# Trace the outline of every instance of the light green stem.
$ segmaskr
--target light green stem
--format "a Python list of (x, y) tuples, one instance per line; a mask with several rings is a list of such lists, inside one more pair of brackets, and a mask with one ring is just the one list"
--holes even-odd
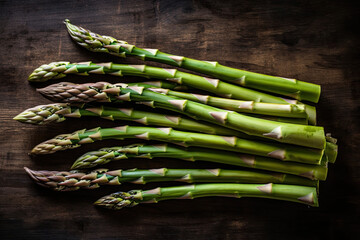
[(104, 185), (120, 185), (121, 183), (128, 182), (138, 184), (144, 184), (150, 182), (179, 181), (189, 183), (205, 182), (256, 183), (277, 183), (318, 187), (318, 181), (309, 180), (304, 178), (286, 174), (281, 174), (274, 172), (247, 170), (204, 169), (169, 169), (165, 168), (155, 169), (137, 169), (125, 170), (121, 169), (110, 171), (106, 169), (100, 169), (89, 172), (77, 171), (50, 171), (44, 170), (40, 171), (36, 171), (25, 168), (30, 177), (38, 184), (56, 191), (73, 191), (81, 189), (94, 189)]
[(123, 126), (112, 128), (99, 128), (88, 130), (80, 130), (70, 134), (65, 134), (59, 135), (51, 139), (39, 144), (33, 148), (31, 154), (49, 154), (57, 151), (80, 147), (82, 144), (91, 143), (98, 140), (113, 139), (119, 139), (136, 138), (140, 139), (162, 141), (175, 143), (184, 146), (195, 146), (219, 149), (269, 157), (286, 161), (291, 161), (314, 164), (320, 164), (324, 150), (314, 149), (291, 145), (242, 139), (236, 137), (222, 136), (190, 132), (178, 131), (171, 128), (159, 128), (130, 126)]
[(318, 203), (316, 188), (305, 186), (274, 184), (246, 184), (224, 183), (213, 183), (209, 184), (199, 184), (182, 186), (168, 187), (160, 187), (149, 190), (132, 190), (128, 192), (117, 192), (103, 197), (97, 200), (94, 204), (109, 209), (118, 210), (124, 207), (132, 207), (137, 205), (140, 203), (157, 203), (158, 201), (174, 199), (191, 199), (199, 197), (206, 197), (219, 196), (234, 197), (238, 198), (243, 197), (256, 197), (282, 200), (295, 202), (317, 207)]

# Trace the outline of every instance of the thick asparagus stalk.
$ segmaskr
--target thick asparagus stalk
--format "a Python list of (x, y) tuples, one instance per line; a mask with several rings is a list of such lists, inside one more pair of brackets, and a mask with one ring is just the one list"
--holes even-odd
[(315, 84), (300, 81), (293, 79), (272, 76), (250, 72), (221, 65), (217, 62), (201, 61), (193, 59), (161, 52), (157, 49), (142, 49), (123, 41), (107, 36), (102, 36), (71, 24), (69, 20), (65, 20), (68, 31), (73, 40), (81, 46), (91, 51), (109, 53), (121, 57), (132, 56), (136, 56), (142, 59), (164, 63), (174, 66), (178, 66), (187, 69), (206, 74), (239, 85), (292, 97), (299, 100), (305, 100), (317, 103), (320, 96), (320, 86)]
[(139, 87), (129, 86), (121, 84), (117, 84), (113, 85), (108, 83), (98, 82), (78, 85), (70, 83), (63, 83), (55, 84), (39, 90), (39, 92), (55, 101), (70, 102), (112, 101), (112, 99), (116, 99), (140, 102), (144, 104), (181, 112), (191, 117), (228, 127), (247, 134), (275, 140), (281, 142), (310, 147), (321, 149), (325, 148), (325, 136), (323, 127), (298, 125), (296, 124), (283, 123), (250, 117), (242, 114), (213, 107), (183, 99), (169, 96)]
[(245, 153), (269, 157), (286, 161), (295, 161), (304, 163), (319, 164), (322, 158), (324, 150), (314, 149), (284, 144), (269, 142), (263, 142), (251, 140), (241, 139), (237, 137), (222, 136), (190, 132), (177, 131), (170, 128), (161, 128), (130, 126), (121, 126), (113, 128), (99, 128), (87, 130), (80, 130), (73, 133), (59, 135), (35, 146), (31, 152), (33, 154), (49, 154), (58, 151), (80, 147), (82, 144), (91, 143), (98, 140), (113, 139), (121, 139), (134, 138), (170, 142), (185, 146), (195, 146), (219, 149)]
[[(116, 76), (120, 76), (127, 75), (144, 77), (149, 78), (155, 78), (172, 81), (177, 83), (186, 85), (213, 93), (218, 95), (236, 99), (259, 102), (278, 103), (288, 104), (289, 103), (297, 103), (297, 101), (292, 100), (288, 100), (278, 97), (248, 89), (220, 81), (217, 79), (211, 79), (179, 71), (176, 69), (167, 69), (147, 66), (145, 65), (129, 65), (125, 64), (103, 63), (96, 64), (89, 62), (72, 64), (68, 62), (55, 62), (43, 65), (36, 69), (34, 71), (29, 77), (29, 81), (41, 82), (51, 79), (57, 79), (62, 78), (69, 74), (88, 75), (89, 73), (100, 74), (108, 74)], [(316, 124), (316, 111), (314, 107), (305, 104), (307, 114), (309, 118), (309, 122), (314, 125)]]
[(102, 185), (119, 185), (125, 182), (129, 182), (137, 184), (144, 184), (149, 182), (178, 181), (190, 183), (203, 182), (221, 182), (244, 183), (277, 183), (318, 187), (318, 182), (300, 177), (273, 172), (246, 170), (202, 169), (169, 169), (165, 168), (157, 169), (137, 169), (125, 170), (121, 169), (110, 171), (106, 169), (98, 169), (90, 172), (78, 171), (46, 171), (48, 170), (37, 171), (31, 170), (25, 167), (26, 172), (40, 185), (56, 191), (73, 191), (81, 189), (92, 189), (100, 187)]
[(232, 152), (205, 148), (193, 147), (185, 148), (169, 144), (152, 144), (147, 145), (143, 144), (137, 144), (133, 145), (117, 147), (103, 148), (99, 150), (85, 153), (74, 162), (72, 169), (91, 168), (108, 163), (112, 161), (117, 161), (132, 158), (143, 158), (147, 159), (158, 158), (175, 158), (190, 161), (207, 161), (238, 166), (257, 169), (286, 173), (301, 176), (314, 180), (325, 180), (327, 175), (327, 167), (326, 158), (322, 159), (321, 165), (314, 165), (279, 161), (269, 158), (250, 155), (240, 154)]
[(178, 199), (191, 199), (199, 197), (221, 196), (234, 197), (255, 197), (275, 199), (289, 201), (306, 204), (312, 206), (318, 206), (318, 201), (315, 187), (267, 183), (269, 184), (246, 184), (224, 183), (213, 183), (209, 184), (201, 184), (170, 187), (161, 187), (149, 190), (132, 190), (128, 192), (117, 192), (103, 197), (97, 200), (94, 204), (109, 209), (118, 210), (124, 207), (132, 207), (137, 205), (140, 203), (156, 203), (161, 200)]

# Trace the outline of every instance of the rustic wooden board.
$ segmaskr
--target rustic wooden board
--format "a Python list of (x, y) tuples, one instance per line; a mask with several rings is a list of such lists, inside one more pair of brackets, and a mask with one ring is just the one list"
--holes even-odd
[[(0, 77), (1, 81), (0, 110), (0, 235), (2, 239), (188, 239), (348, 239), (359, 233), (359, 159), (358, 148), (360, 144), (359, 121), (360, 72), (359, 49), (359, 7), (343, 1), (189, 1), (69, 1), (13, 1), (0, 1)], [(171, 201), (112, 212), (92, 207), (91, 202), (103, 195), (116, 190), (112, 188), (72, 193), (54, 193), (36, 186), (24, 172), (23, 167), (54, 170), (68, 169), (75, 157), (91, 149), (120, 143), (109, 141), (90, 145), (71, 151), (31, 159), (27, 154), (34, 145), (57, 134), (73, 131), (84, 127), (115, 126), (112, 122), (90, 120), (70, 120), (65, 123), (46, 126), (31, 126), (18, 123), (12, 120), (15, 115), (26, 108), (50, 102), (36, 93), (35, 87), (47, 84), (29, 85), (26, 79), (34, 68), (51, 61), (68, 60), (73, 62), (89, 60), (96, 61), (138, 62), (133, 59), (120, 59), (88, 52), (72, 43), (62, 22), (65, 18), (99, 33), (111, 35), (142, 47), (159, 48), (166, 52), (207, 60), (217, 60), (227, 65), (269, 74), (296, 78), (322, 85), (322, 96), (318, 105), (319, 123), (339, 139), (340, 153), (336, 164), (330, 166), (328, 181), (320, 184), (320, 208), (313, 208), (291, 203), (258, 199), (207, 198), (190, 201)], [(166, 167), (180, 168), (226, 167), (207, 163), (191, 163), (173, 160), (129, 160), (110, 165), (109, 168), (129, 168)], [(116, 82), (115, 78), (94, 78), (70, 77), (72, 81), (94, 81), (98, 79)], [(126, 184), (116, 189), (152, 188), (155, 184), (144, 186)]]

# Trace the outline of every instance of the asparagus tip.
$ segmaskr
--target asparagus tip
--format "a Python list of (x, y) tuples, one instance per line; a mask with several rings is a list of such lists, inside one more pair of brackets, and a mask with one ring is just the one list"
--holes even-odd
[(24, 169), (33, 180), (37, 181), (37, 177), (36, 179), (34, 175), (33, 176), (33, 171), (30, 169), (26, 167), (24, 167)]
[(45, 187), (50, 187), (48, 186), (41, 181), (40, 180), (38, 177), (41, 177), (41, 175), (39, 171), (35, 171), (30, 169), (26, 167), (24, 167), (24, 170), (27, 172), (31, 179), (32, 179), (39, 185)]
[(16, 115), (13, 119), (13, 120), (20, 121), (21, 122), (27, 120), (21, 115), (23, 114), (20, 114)]
[(138, 204), (135, 199), (138, 191), (132, 191), (128, 192), (118, 192), (102, 197), (96, 201), (94, 203), (95, 206), (99, 206), (104, 208), (116, 210), (119, 210), (125, 207), (132, 207), (138, 205)]

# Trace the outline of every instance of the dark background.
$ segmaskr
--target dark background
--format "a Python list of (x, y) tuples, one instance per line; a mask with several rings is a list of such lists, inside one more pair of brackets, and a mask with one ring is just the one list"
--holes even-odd
[[(8, 239), (165, 239), (355, 239), (359, 231), (359, 158), (358, 149), (360, 144), (359, 123), (360, 70), (359, 52), (360, 32), (359, 24), (360, 8), (349, 1), (186, 1), (64, 1), (13, 1), (0, 1), (0, 202), (0, 238)], [(320, 184), (320, 208), (310, 208), (300, 204), (260, 199), (205, 198), (189, 201), (176, 200), (140, 206), (115, 212), (95, 208), (90, 204), (100, 196), (113, 192), (117, 189), (152, 188), (158, 184), (138, 185), (125, 184), (119, 187), (105, 187), (97, 190), (68, 193), (55, 193), (37, 186), (25, 174), (23, 167), (27, 166), (34, 169), (65, 170), (69, 168), (74, 159), (88, 150), (125, 143), (113, 141), (95, 143), (73, 150), (31, 159), (27, 154), (36, 144), (60, 133), (66, 133), (86, 127), (122, 125), (104, 120), (74, 119), (62, 123), (45, 126), (31, 126), (16, 122), (11, 118), (25, 109), (50, 102), (35, 92), (35, 87), (48, 84), (30, 85), (26, 77), (41, 64), (63, 60), (74, 62), (92, 60), (96, 62), (110, 61), (123, 62), (141, 62), (133, 59), (120, 59), (106, 55), (91, 53), (75, 45), (70, 39), (62, 22), (65, 18), (69, 18), (73, 23), (90, 29), (96, 32), (125, 40), (140, 47), (157, 48), (167, 52), (199, 59), (212, 60), (231, 66), (268, 74), (294, 78), (322, 85), (322, 95), (318, 106), (319, 124), (339, 139), (339, 155), (336, 164), (330, 166), (328, 180)], [(105, 166), (109, 168), (142, 168), (157, 167), (190, 168), (227, 167), (208, 163), (194, 163), (171, 160), (129, 160)], [(100, 80), (114, 82), (122, 80), (114, 77), (94, 77), (88, 78), (72, 76), (64, 80), (82, 82)]]

